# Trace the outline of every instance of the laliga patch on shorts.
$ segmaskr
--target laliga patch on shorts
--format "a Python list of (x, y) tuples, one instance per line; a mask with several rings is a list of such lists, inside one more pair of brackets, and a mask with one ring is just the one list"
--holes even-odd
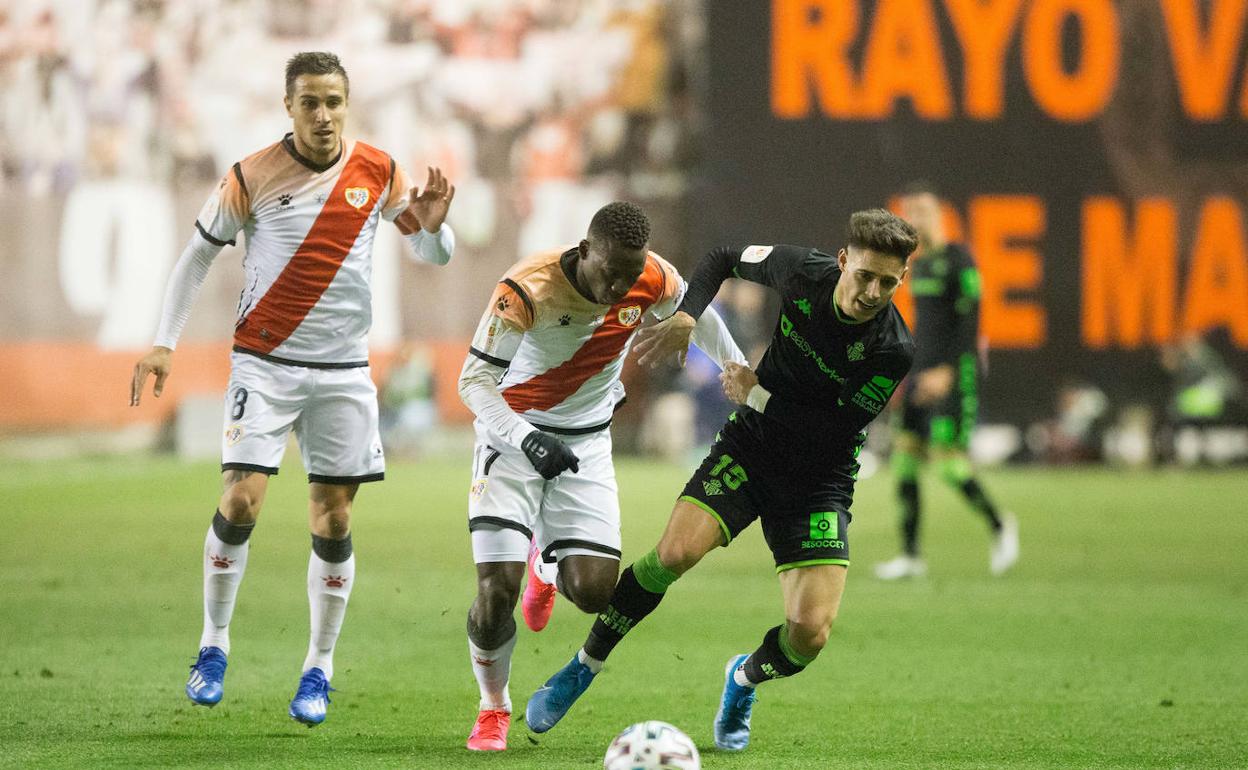
[(483, 495), (486, 487), (487, 481), (486, 477), (475, 481), (470, 488), (470, 500), (480, 500)]
[(368, 202), (370, 197), (370, 193), (368, 189), (364, 187), (347, 187), (344, 192), (344, 196), (349, 205), (350, 205), (358, 210)]
[(619, 321), (622, 325), (631, 327), (635, 325), (641, 320), (642, 310), (639, 305), (631, 305), (620, 310), (618, 314)]
[(244, 432), (241, 425), (235, 424), (228, 427), (225, 432), (225, 436), (227, 445), (232, 446), (236, 445), (241, 439), (243, 436)]
[(774, 246), (752, 245), (744, 249), (740, 258), (740, 262), (747, 263), (759, 263), (766, 259), (768, 255), (772, 252)]

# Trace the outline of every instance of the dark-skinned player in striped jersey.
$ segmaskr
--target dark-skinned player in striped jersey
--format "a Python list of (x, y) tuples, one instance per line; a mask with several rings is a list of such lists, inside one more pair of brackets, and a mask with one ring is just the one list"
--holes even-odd
[(834, 256), (809, 247), (756, 245), (712, 250), (698, 262), (683, 302), (673, 317), (653, 327), (638, 344), (642, 365), (684, 356), (695, 322), (730, 275), (770, 287), (782, 296), (782, 309), (772, 339), (756, 370), (728, 362), (721, 377), (726, 395), (742, 407), (730, 417), (679, 498), (657, 546), (623, 571), (606, 611), (599, 615), (583, 647), (530, 698), (525, 715), (529, 727), (538, 733), (551, 729), (586, 689), (617, 643), (658, 605), (669, 587), (714, 548), (727, 545), (757, 518), (773, 555), (784, 598), (784, 622), (766, 631), (754, 653), (733, 655), (726, 665), (724, 690), (714, 724), (715, 745), (729, 751), (747, 747), (756, 685), (800, 673), (824, 648), (844, 590), (849, 559), (847, 529), (864, 428), (878, 415), (910, 368), (915, 351), (910, 332), (891, 302), (919, 240), (912, 226), (885, 210), (873, 209), (850, 216), (847, 245)]
[(989, 570), (994, 575), (1001, 575), (1017, 562), (1019, 551), (1017, 520), (1011, 512), (999, 511), (975, 476), (967, 452), (978, 411), (978, 327), (981, 277), (969, 252), (959, 244), (947, 242), (940, 201), (928, 182), (913, 182), (900, 195), (901, 216), (915, 228), (921, 242), (908, 283), (915, 305), (916, 356), (911, 377), (898, 393), (900, 417), (894, 437), (892, 464), (898, 487), (902, 551), (897, 557), (875, 565), (875, 575), (885, 581), (924, 576), (928, 570), (920, 550), (920, 510), (919, 469), (926, 458), (944, 481), (957, 491), (990, 527)]

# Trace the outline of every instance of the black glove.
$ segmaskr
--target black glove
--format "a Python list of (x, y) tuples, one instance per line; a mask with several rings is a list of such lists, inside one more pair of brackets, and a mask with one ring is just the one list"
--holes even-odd
[(565, 443), (555, 436), (535, 429), (522, 440), (522, 450), (530, 462), (543, 478), (549, 480), (554, 478), (564, 471), (569, 469), (574, 473), (579, 470), (579, 459)]

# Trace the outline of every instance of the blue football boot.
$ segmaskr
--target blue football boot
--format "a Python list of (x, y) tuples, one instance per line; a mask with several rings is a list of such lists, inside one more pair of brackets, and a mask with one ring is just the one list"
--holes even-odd
[(731, 658), (726, 665), (724, 689), (714, 723), (714, 740), (717, 748), (727, 751), (741, 751), (747, 747), (750, 737), (750, 723), (752, 706), (758, 697), (755, 688), (738, 685), (734, 680), (734, 673), (749, 656), (745, 653)]
[(303, 674), (300, 680), (297, 692), (290, 703), (289, 712), (290, 717), (310, 727), (318, 725), (325, 720), (329, 701), (329, 693), (332, 689), (321, 668), (313, 667)]
[(542, 733), (550, 729), (559, 722), (578, 698), (585, 692), (595, 677), (594, 673), (574, 655), (571, 661), (554, 674), (530, 698), (526, 707), (526, 723), (533, 732)]
[(213, 707), (223, 698), (223, 679), (227, 664), (226, 654), (219, 648), (214, 646), (200, 648), (196, 662), (190, 666), (190, 675), (185, 687), (186, 696), (195, 704)]

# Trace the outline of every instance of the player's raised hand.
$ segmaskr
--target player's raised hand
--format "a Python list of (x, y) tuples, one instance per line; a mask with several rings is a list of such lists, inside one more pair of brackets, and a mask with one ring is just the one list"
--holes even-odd
[(136, 363), (133, 371), (130, 406), (138, 406), (149, 374), (155, 374), (155, 380), (153, 395), (158, 398), (162, 393), (165, 382), (171, 371), (171, 359), (172, 349), (155, 345), (151, 350)]
[(684, 365), (692, 333), (697, 321), (690, 315), (682, 311), (663, 321), (640, 330), (635, 348), (640, 356), (639, 365), (654, 367), (673, 356), (678, 366)]
[(750, 390), (758, 383), (758, 378), (755, 372), (749, 367), (733, 361), (725, 361), (723, 370), (720, 375), (720, 379), (725, 396), (735, 404), (746, 404)]
[(429, 232), (437, 232), (445, 220), (456, 188), (448, 181), (439, 168), (429, 166), (427, 180), (423, 192), (417, 186), (410, 189), (408, 208), (396, 219), (396, 223), (405, 234), (413, 233), (422, 228)]

